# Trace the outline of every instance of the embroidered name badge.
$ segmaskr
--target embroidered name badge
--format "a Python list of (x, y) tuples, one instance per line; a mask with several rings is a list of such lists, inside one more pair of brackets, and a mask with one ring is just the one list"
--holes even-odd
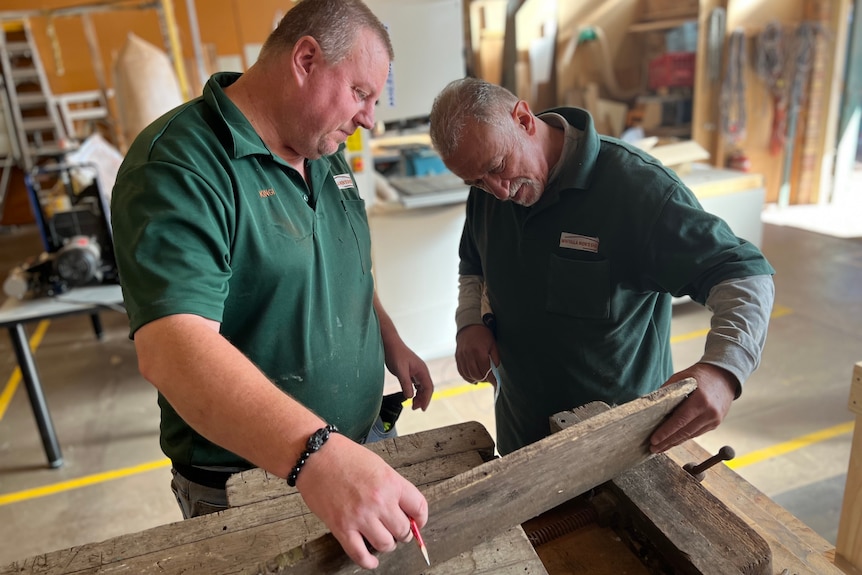
[(560, 247), (563, 248), (573, 249), (597, 253), (599, 246), (599, 238), (565, 232), (561, 232)]
[(333, 176), (338, 188), (342, 190), (349, 189), (354, 187), (352, 177), (348, 174), (341, 174)]

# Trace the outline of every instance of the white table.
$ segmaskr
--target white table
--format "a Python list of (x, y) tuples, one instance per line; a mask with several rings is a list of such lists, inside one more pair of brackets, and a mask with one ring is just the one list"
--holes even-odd
[(6, 327), (9, 333), (21, 373), (39, 429), (49, 464), (53, 469), (63, 465), (62, 455), (44, 395), (40, 379), (24, 328), (24, 323), (59, 317), (90, 313), (97, 338), (101, 338), (102, 332), (98, 312), (104, 309), (121, 310), (123, 303), (120, 285), (105, 285), (101, 286), (75, 288), (58, 296), (19, 300), (15, 298), (8, 298), (0, 308), (0, 327)]

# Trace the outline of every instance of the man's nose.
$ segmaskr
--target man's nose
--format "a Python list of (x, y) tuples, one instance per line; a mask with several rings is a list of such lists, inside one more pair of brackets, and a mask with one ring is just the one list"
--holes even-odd
[(372, 101), (367, 104), (354, 116), (354, 121), (359, 125), (369, 130), (374, 127), (374, 102)]
[(505, 200), (509, 198), (509, 184), (508, 180), (502, 180), (498, 178), (485, 178), (484, 182), (486, 190), (498, 199)]

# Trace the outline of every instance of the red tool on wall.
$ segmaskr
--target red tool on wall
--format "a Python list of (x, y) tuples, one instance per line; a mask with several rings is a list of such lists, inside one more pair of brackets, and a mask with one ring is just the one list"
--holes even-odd
[(780, 22), (774, 21), (766, 25), (757, 38), (756, 68), (758, 75), (766, 84), (773, 102), (773, 118), (769, 148), (772, 155), (779, 155), (785, 147), (787, 128), (787, 111), (789, 95), (785, 54), (786, 48), (785, 35)]

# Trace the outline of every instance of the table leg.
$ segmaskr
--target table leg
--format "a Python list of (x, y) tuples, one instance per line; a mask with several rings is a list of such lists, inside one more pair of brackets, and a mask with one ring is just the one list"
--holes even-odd
[(90, 317), (91, 317), (91, 322), (97, 339), (101, 341), (103, 336), (103, 329), (99, 314), (97, 313), (92, 313)]
[(39, 429), (46, 454), (51, 468), (57, 468), (63, 466), (63, 459), (54, 428), (43, 392), (41, 384), (26, 334), (22, 324), (18, 323), (8, 328), (21, 373)]

